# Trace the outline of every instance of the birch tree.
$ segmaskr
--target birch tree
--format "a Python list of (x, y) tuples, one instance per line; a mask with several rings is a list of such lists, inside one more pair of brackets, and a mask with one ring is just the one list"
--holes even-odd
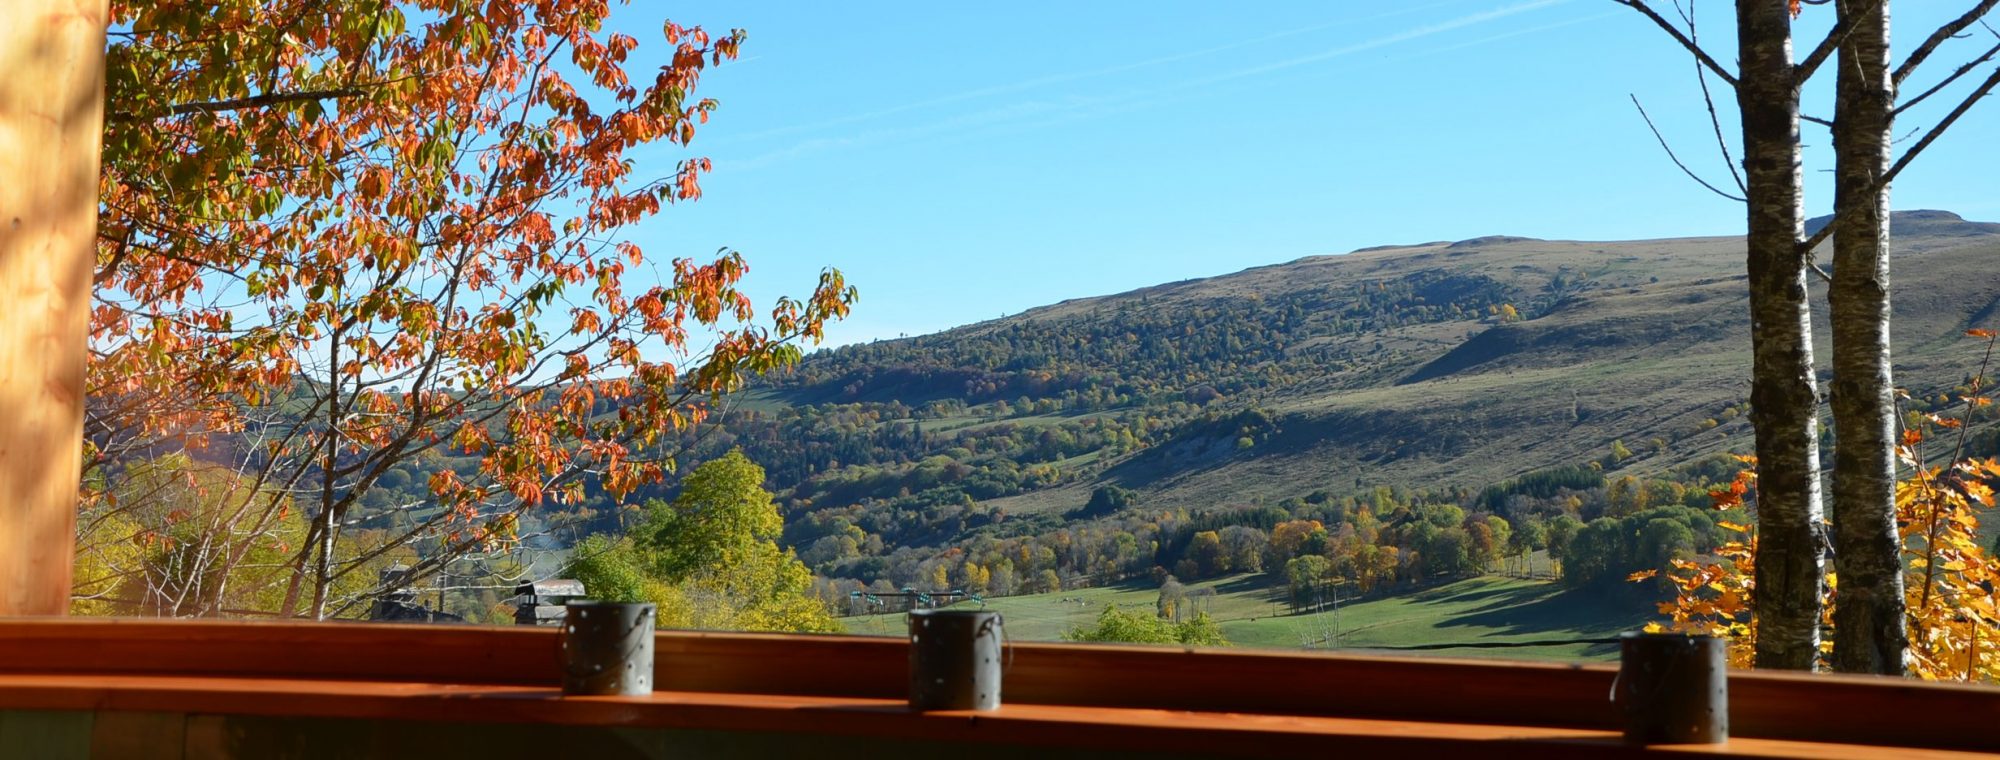
[[(1894, 177), (2000, 82), (1999, 66), (1898, 158), (1891, 162), (1895, 116), (1951, 86), (2000, 54), (2000, 43), (1964, 63), (1933, 85), (1898, 105), (1896, 91), (1932, 54), (1980, 21), (2000, 0), (1981, 0), (1927, 37), (1903, 63), (1890, 70), (1889, 0), (1740, 0), (1736, 3), (1739, 71), (1730, 73), (1698, 43), (1693, 6), (1674, 5), (1686, 32), (1642, 0), (1612, 0), (1640, 12), (1695, 56), (1701, 77), (1711, 73), (1734, 88), (1741, 128), (1742, 172), (1735, 177), (1742, 196), (1730, 195), (1676, 164), (1711, 190), (1745, 203), (1752, 331), (1752, 401), (1759, 475), (1755, 612), (1758, 624), (1756, 666), (1808, 670), (1817, 662), (1827, 548), (1833, 548), (1842, 594), (1835, 611), (1835, 667), (1844, 671), (1902, 674), (1907, 664), (1906, 604), (1894, 506), (1896, 423), (1890, 346), (1889, 187)], [(1831, 121), (1814, 119), (1832, 130), (1836, 152), (1835, 220), (1809, 238), (1803, 237), (1800, 161), (1800, 90), (1828, 59), (1837, 60), (1835, 116)], [(1812, 273), (1829, 281), (1835, 378), (1831, 403), (1838, 442), (1834, 457), (1834, 535), (1826, 534), (1820, 489), (1816, 391), (1807, 284)], [(1793, 64), (1792, 23), (1807, 5), (1835, 3), (1836, 25), (1805, 57)], [(1834, 245), (1834, 275), (1816, 269), (1812, 252), (1830, 237)], [(1730, 156), (1721, 122), (1712, 118), (1720, 150)]]
[(1937, 51), (1978, 23), (1997, 41), (2000, 35), (1982, 21), (2000, 0), (1982, 0), (1931, 33), (1892, 71), (1889, 0), (1838, 0), (1838, 22), (1830, 41), (1838, 39), (1837, 97), (1831, 126), (1836, 154), (1835, 222), (1804, 246), (1810, 248), (1831, 230), (1834, 271), (1829, 289), (1835, 380), (1830, 404), (1838, 437), (1833, 486), (1836, 562), (1841, 595), (1835, 608), (1834, 668), (1842, 671), (1899, 675), (1908, 671), (1907, 611), (1895, 502), (1897, 426), (1890, 335), (1890, 181), (2000, 82), (1998, 66), (1900, 158), (1892, 162), (1895, 116), (1940, 92), (2000, 54), (2000, 43), (1957, 67), (1932, 86), (1897, 104), (1898, 90)]
[(1839, 27), (1845, 30), (1837, 57), (1837, 94), (1832, 132), (1836, 163), (1833, 269), (1830, 287), (1833, 377), (1830, 402), (1838, 441), (1834, 451), (1833, 518), (1840, 597), (1834, 611), (1834, 666), (1841, 671), (1903, 675), (1908, 660), (1903, 573), (1893, 502), (1896, 476), (1894, 447), (1896, 422), (1890, 349), (1889, 193), (1881, 181), (1889, 167), (1895, 91), (1890, 70), (1889, 2), (1885, 0), (1838, 0)]
[(1800, 78), (1793, 59), (1791, 6), (1784, 0), (1740, 0), (1736, 5), (1738, 72), (1728, 71), (1698, 44), (1691, 21), (1686, 34), (1642, 0), (1613, 0), (1641, 12), (1696, 57), (1702, 66), (1734, 88), (1741, 129), (1742, 171), (1740, 180), (1746, 207), (1746, 259), (1752, 327), (1752, 419), (1759, 463), (1760, 497), (1757, 514), (1760, 554), (1756, 569), (1757, 667), (1810, 670), (1817, 656), (1826, 540), (1819, 483), (1817, 407), (1807, 283), (1808, 257), (1798, 244), (1803, 232), (1802, 185), (1799, 128)]

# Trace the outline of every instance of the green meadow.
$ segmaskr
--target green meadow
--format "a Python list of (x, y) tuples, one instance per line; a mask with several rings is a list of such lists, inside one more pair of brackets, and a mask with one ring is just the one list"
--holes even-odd
[[(1607, 638), (1645, 623), (1649, 605), (1635, 597), (1595, 594), (1567, 589), (1548, 581), (1492, 576), (1463, 580), (1403, 594), (1340, 604), (1338, 610), (1287, 615), (1284, 587), (1265, 575), (1240, 575), (1192, 584), (1188, 588), (1215, 590), (1202, 604), (1235, 647), (1330, 650), (1360, 653), (1409, 653), (1433, 656), (1602, 661), (1616, 658), (1616, 645), (1573, 642)], [(985, 606), (1002, 613), (1009, 635), (1016, 640), (1057, 641), (1066, 630), (1090, 624), (1107, 604), (1152, 609), (1159, 591), (1143, 582), (992, 599)], [(904, 615), (893, 613), (843, 618), (850, 633), (869, 635), (899, 635), (904, 629)], [(1439, 645), (1542, 642), (1572, 642), (1548, 646), (1412, 649)]]

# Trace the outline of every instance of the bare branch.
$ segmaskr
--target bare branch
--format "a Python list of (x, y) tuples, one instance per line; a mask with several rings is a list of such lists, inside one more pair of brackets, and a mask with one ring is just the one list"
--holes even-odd
[(1973, 69), (2000, 54), (2000, 44), (1996, 44), (1979, 57), (1962, 65), (1941, 81), (1896, 107), (1892, 113), (1898, 115), (1928, 98), (1948, 86)]
[(1915, 158), (1978, 102), (1992, 92), (1996, 86), (2000, 86), (2000, 67), (1996, 67), (1994, 71), (1971, 93), (1957, 106), (1929, 131), (1884, 174), (1878, 182), (1878, 187), (1886, 186)]
[[(1718, 148), (1724, 159), (1724, 163), (1740, 193), (1747, 197), (1747, 186), (1728, 145), (1711, 92), (1706, 83), (1706, 73), (1697, 61), (1695, 68), (1703, 99), (1717, 142)], [(1695, 17), (1694, 7), (1692, 3), (1681, 14), (1688, 27), (1690, 39), (1698, 45), (1698, 33)], [(1680, 11), (1680, 5), (1676, 1), (1675, 8)]]
[(1810, 262), (1812, 255), (1812, 251), (1832, 235), (1833, 230), (1839, 223), (1838, 217), (1830, 220), (1819, 231), (1799, 244), (1801, 250)]
[[(168, 113), (172, 115), (185, 115), (195, 113), (220, 113), (293, 103), (357, 97), (365, 94), (365, 89), (358, 87), (346, 87), (334, 89), (279, 93), (268, 93), (240, 98), (179, 104), (169, 108)], [(138, 114), (126, 112), (117, 112), (111, 115), (115, 119), (127, 119), (138, 118)]]
[(1892, 82), (1899, 86), (1942, 44), (1976, 22), (1993, 9), (2000, 0), (1982, 0), (1964, 14), (1936, 30), (1921, 44), (1910, 55), (1894, 72)]
[[(1938, 123), (1925, 133), (1917, 143), (1891, 166), (1875, 184), (1874, 191), (1888, 186), (1898, 174), (1979, 101), (1991, 93), (1996, 86), (2000, 86), (2000, 66), (1996, 68), (1980, 85)], [(1800, 251), (1809, 256), (1813, 248), (1830, 236), (1836, 224), (1830, 223), (1817, 233), (1800, 244)]]
[[(1842, 13), (1836, 25), (1820, 43), (1795, 68), (1795, 80), (1801, 84), (1809, 80), (1819, 66), (1844, 42), (1851, 32), (1852, 26), (1849, 22), (1850, 15)], [(1874, 4), (1862, 15), (1870, 15), (1886, 0), (1875, 0)]]
[[(1660, 15), (1642, 0), (1611, 0), (1612, 2), (1632, 8), (1648, 18), (1697, 58), (1705, 66), (1733, 88), (1738, 84), (1737, 77), (1728, 71), (1697, 44), (1665, 18)], [(2000, 0), (1989, 0), (1994, 3)]]
[(1678, 158), (1635, 96), (1631, 94), (1632, 101), (1663, 149), (1676, 166), (1692, 179), (1712, 192), (1725, 198), (1739, 202), (1748, 202), (1745, 197), (1730, 194), (1718, 188), (1697, 175)]

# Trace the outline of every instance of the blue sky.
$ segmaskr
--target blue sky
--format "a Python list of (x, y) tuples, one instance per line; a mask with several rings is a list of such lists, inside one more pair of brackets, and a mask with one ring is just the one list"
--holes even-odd
[[(805, 293), (822, 266), (838, 266), (862, 292), (855, 314), (829, 335), (837, 343), (920, 334), (1059, 301), (1375, 245), (1507, 234), (1573, 240), (1740, 234), (1742, 209), (1689, 182), (1664, 156), (1627, 98), (1636, 94), (1685, 160), (1719, 184), (1727, 183), (1688, 57), (1635, 13), (1604, 0), (1439, 0), (1320, 2), (1015, 2), (1003, 3), (889, 2), (638, 3), (618, 9), (617, 24), (656, 51), (661, 18), (750, 32), (743, 58), (707, 73), (700, 90), (723, 104), (689, 151), (663, 146), (637, 155), (663, 175), (684, 155), (709, 155), (716, 165), (700, 202), (674, 207), (631, 233), (653, 257), (707, 256), (727, 245), (750, 259), (753, 296)], [(2000, 103), (1977, 110), (1897, 182), (1897, 208), (1950, 208), (1972, 218), (2000, 219), (2000, 171), (1989, 150), (2000, 130)], [(1942, 21), (1952, 2), (1898, 3), (1897, 38), (1903, 50)], [(1830, 203), (1824, 130), (1807, 126), (1809, 211), (1822, 214)], [(1698, 19), (1718, 58), (1730, 62), (1730, 3), (1707, 0)], [(1808, 112), (1829, 117), (1830, 66), (1810, 95)], [(1956, 65), (1978, 41), (1962, 41), (1939, 56), (1931, 77)], [(1828, 11), (1810, 8), (1800, 31), (1816, 40)], [(1903, 127), (1926, 125), (1950, 105), (1915, 110)]]

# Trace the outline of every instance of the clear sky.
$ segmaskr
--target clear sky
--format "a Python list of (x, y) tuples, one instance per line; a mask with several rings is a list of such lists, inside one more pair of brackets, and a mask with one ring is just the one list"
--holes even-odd
[[(1637, 95), (1683, 158), (1717, 184), (1728, 185), (1688, 56), (1637, 14), (1604, 0), (1346, 0), (1234, 2), (1131, 1), (638, 3), (618, 9), (618, 26), (659, 50), (660, 19), (749, 30), (743, 58), (706, 74), (700, 92), (723, 103), (690, 150), (652, 148), (638, 157), (662, 176), (685, 154), (714, 159), (702, 201), (669, 209), (632, 233), (653, 257), (706, 256), (727, 245), (745, 252), (760, 304), (781, 293), (803, 295), (822, 266), (840, 267), (863, 296), (852, 318), (830, 334), (839, 343), (934, 331), (1054, 302), (1370, 246), (1504, 234), (1572, 240), (1740, 234), (1742, 208), (1687, 181), (1662, 153), (1627, 97)], [(2000, 102), (1971, 114), (1897, 182), (1897, 208), (1946, 208), (1976, 219), (2000, 220)], [(1907, 49), (1961, 4), (1939, 0), (1898, 2), (1897, 47)], [(1823, 214), (1830, 204), (1824, 130), (1807, 125), (1809, 212)], [(1697, 19), (1720, 60), (1731, 61), (1730, 3), (1706, 0)], [(1963, 40), (1940, 56), (1919, 88), (1991, 42)], [(1827, 66), (1807, 112), (1825, 117), (1833, 70)], [(1800, 35), (1818, 39), (1830, 10), (1809, 7)], [(1914, 111), (1901, 129), (1929, 124), (1949, 103)], [(1725, 120), (1734, 105), (1717, 89)]]

